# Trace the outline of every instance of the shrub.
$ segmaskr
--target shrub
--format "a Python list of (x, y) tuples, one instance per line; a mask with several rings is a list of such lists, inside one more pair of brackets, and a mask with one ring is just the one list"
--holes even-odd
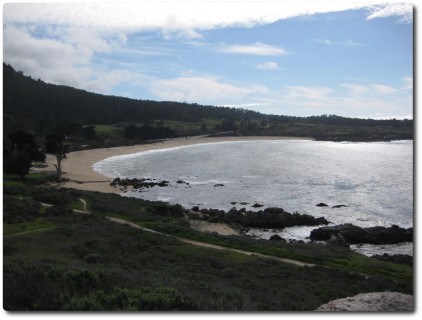
[(159, 311), (182, 310), (198, 310), (197, 302), (189, 296), (182, 296), (176, 289), (164, 287), (152, 288), (140, 287), (142, 288), (131, 289), (121, 288), (109, 293), (102, 291), (97, 291), (86, 297), (72, 299), (64, 308), (65, 310), (82, 311), (105, 311), (109, 310), (142, 311)]
[(41, 207), (40, 203), (37, 202), (30, 199), (18, 199), (14, 197), (4, 195), (3, 206), (4, 204), (3, 211), (3, 221), (6, 223), (17, 223), (34, 220), (36, 218), (40, 216), (40, 211)]
[(66, 207), (53, 205), (54, 206), (48, 207), (45, 211), (45, 215), (48, 216), (59, 216), (61, 217), (66, 216), (73, 213), (73, 210), (69, 208)]
[(32, 191), (32, 195), (34, 199), (43, 202), (51, 204), (60, 205), (68, 205), (77, 200), (77, 198), (73, 196), (68, 192), (64, 190), (59, 189), (47, 188), (34, 188)]
[(96, 264), (102, 261), (102, 257), (101, 254), (87, 254), (83, 259), (86, 263), (91, 264)]

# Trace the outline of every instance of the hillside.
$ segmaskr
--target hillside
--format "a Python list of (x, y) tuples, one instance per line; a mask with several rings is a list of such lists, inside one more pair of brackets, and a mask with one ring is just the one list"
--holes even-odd
[(205, 106), (201, 105), (175, 102), (162, 102), (146, 100), (138, 100), (121, 97), (109, 96), (92, 93), (66, 86), (55, 85), (46, 83), (41, 80), (35, 80), (16, 71), (9, 65), (3, 64), (4, 115), (8, 121), (12, 121), (15, 128), (29, 128), (40, 133), (56, 126), (63, 126), (74, 123), (83, 124), (113, 124), (121, 122), (138, 123), (149, 122), (153, 120), (173, 120), (194, 122), (203, 119), (222, 119), (226, 118), (243, 119), (255, 119), (264, 118), (262, 114), (252, 111), (225, 107)]
[[(278, 115), (268, 115), (246, 109), (225, 107), (209, 106), (180, 102), (140, 100), (97, 94), (65, 86), (49, 84), (39, 79), (35, 80), (15, 70), (9, 65), (3, 63), (3, 106), (4, 134), (19, 130), (30, 131), (42, 137), (58, 128), (65, 128), (70, 131), (69, 127), (95, 125), (97, 135), (101, 130), (112, 131), (117, 128), (118, 138), (114, 137), (113, 145), (128, 143), (127, 139), (140, 141), (149, 139), (212, 133), (231, 130), (230, 135), (248, 135), (301, 136), (313, 137), (318, 140), (349, 141), (379, 141), (403, 139), (413, 139), (413, 120), (382, 120), (349, 118), (332, 115), (301, 117)], [(151, 127), (132, 127), (135, 125), (146, 125)], [(108, 146), (103, 143), (97, 143), (98, 146)], [(160, 126), (163, 130), (152, 129)], [(149, 134), (142, 134), (145, 130)]]

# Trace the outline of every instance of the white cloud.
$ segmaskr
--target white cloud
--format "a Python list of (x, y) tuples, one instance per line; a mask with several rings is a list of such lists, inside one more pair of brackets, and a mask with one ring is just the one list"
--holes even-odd
[(369, 7), (370, 14), (367, 16), (367, 20), (371, 20), (377, 18), (382, 18), (387, 17), (396, 16), (400, 18), (397, 22), (406, 23), (413, 23), (413, 5), (409, 3), (390, 3), (386, 4), (376, 5)]
[(115, 86), (123, 82), (133, 82), (137, 81), (141, 78), (137, 75), (124, 70), (114, 70), (110, 72), (100, 72), (96, 74), (94, 79), (88, 82), (84, 87), (89, 91), (107, 93)]
[(368, 84), (367, 86), (352, 84), (341, 84), (340, 87), (348, 88), (349, 92), (343, 93), (337, 90), (337, 88), (304, 86), (285, 86), (278, 99), (280, 105), (287, 106), (292, 110), (296, 109), (301, 111), (303, 115), (324, 114), (345, 114), (348, 116), (362, 116), (362, 107), (364, 106), (366, 114), (371, 115), (379, 114), (386, 115), (397, 115), (401, 114), (408, 115), (412, 105), (412, 94), (405, 94), (401, 88), (396, 88), (381, 84)]
[(288, 90), (286, 95), (287, 99), (295, 99), (318, 100), (326, 100), (331, 92), (333, 91), (331, 88), (323, 87), (296, 86), (285, 86)]
[(163, 100), (192, 101), (202, 103), (216, 102), (225, 103), (230, 103), (230, 101), (237, 101), (251, 94), (258, 94), (269, 93), (268, 89), (262, 86), (251, 85), (247, 86), (237, 86), (219, 81), (212, 77), (179, 77), (174, 79), (162, 80), (157, 80), (152, 83), (150, 91)]
[(404, 85), (400, 87), (395, 88), (384, 84), (372, 83), (368, 85), (346, 84), (342, 84), (339, 86), (349, 89), (352, 94), (359, 95), (369, 94), (376, 95), (391, 95), (403, 90), (408, 90), (413, 88), (413, 77), (404, 77), (403, 79)]
[(278, 70), (279, 68), (278, 64), (275, 62), (267, 61), (269, 62), (265, 62), (261, 64), (258, 64), (256, 67), (256, 68), (262, 70)]
[[(62, 71), (71, 67), (84, 65), (88, 62), (92, 55), (92, 51), (74, 47), (73, 45), (64, 43), (60, 41), (48, 39), (37, 39), (26, 33), (13, 27), (9, 27), (4, 30), (4, 62), (12, 64), (15, 68), (47, 81), (53, 81), (53, 78), (61, 77)], [(87, 70), (81, 70), (81, 76), (85, 75)], [(67, 83), (63, 78), (61, 83)], [(55, 74), (50, 73), (49, 71), (55, 71)]]
[(51, 35), (54, 33), (60, 39), (55, 39), (37, 38), (26, 32), (13, 27), (6, 27), (3, 35), (4, 61), (15, 68), (34, 78), (39, 78), (47, 82), (75, 87), (96, 92), (107, 93), (117, 84), (123, 82), (138, 79), (139, 77), (127, 71), (113, 70), (107, 73), (95, 70), (91, 63), (92, 58), (96, 52), (107, 52), (110, 48), (109, 44), (100, 38), (93, 32), (83, 29), (71, 28), (60, 30), (50, 30)]
[[(161, 30), (165, 37), (180, 36), (187, 38), (198, 38), (202, 35), (198, 31), (233, 26), (249, 27), (271, 23), (296, 16), (307, 15), (318, 13), (335, 12), (352, 9), (367, 7), (369, 3), (354, 3), (349, 1), (327, 2), (289, 2), (288, 4), (271, 1), (254, 2), (246, 1), (214, 2), (170, 1), (164, 2), (144, 1), (140, 2), (125, 2), (103, 3), (94, 2), (64, 3), (8, 3), (4, 5), (4, 23), (11, 23), (65, 25), (70, 25), (107, 30), (133, 31), (148, 30)], [(370, 5), (375, 1), (369, 1)]]
[(247, 54), (267, 56), (274, 56), (285, 55), (289, 53), (281, 48), (274, 46), (258, 42), (250, 45), (229, 45), (225, 44), (220, 46), (218, 49), (219, 52), (234, 54)]
[[(110, 45), (104, 40), (99, 37), (97, 33), (90, 29), (83, 28), (79, 27), (69, 27), (64, 30), (64, 34), (62, 38), (66, 43), (71, 44), (82, 50), (88, 50), (92, 54), (93, 51), (100, 52), (106, 52), (110, 51)], [(120, 33), (118, 37), (121, 37)]]
[(352, 94), (358, 95), (362, 95), (367, 93), (369, 90), (370, 89), (366, 86), (354, 84), (341, 84), (340, 86), (344, 87), (350, 90)]
[(385, 95), (392, 94), (398, 91), (394, 88), (386, 85), (380, 84), (371, 84), (371, 87), (374, 92), (381, 95)]
[(405, 77), (403, 78), (404, 86), (403, 85), (402, 90), (413, 90), (413, 77)]
[(341, 41), (333, 41), (329, 39), (312, 39), (312, 41), (313, 41), (320, 44), (329, 45), (333, 45), (350, 46), (364, 46), (364, 44), (351, 40)]

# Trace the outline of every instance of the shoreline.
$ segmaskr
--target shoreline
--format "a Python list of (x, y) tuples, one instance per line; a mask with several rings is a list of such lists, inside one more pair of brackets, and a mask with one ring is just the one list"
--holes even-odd
[[(94, 191), (119, 194), (122, 192), (117, 188), (110, 186), (111, 178), (103, 175), (95, 171), (92, 167), (95, 163), (110, 157), (127, 155), (147, 151), (164, 149), (201, 144), (238, 141), (300, 140), (313, 140), (312, 138), (306, 137), (259, 136), (237, 136), (217, 137), (195, 136), (188, 138), (179, 138), (171, 139), (154, 143), (129, 146), (85, 150), (71, 152), (67, 154), (67, 158), (62, 162), (63, 172), (63, 178), (70, 180), (55, 185), (62, 187), (88, 191)], [(51, 155), (47, 155), (46, 161), (47, 167), (37, 171), (56, 171), (53, 165), (55, 162), (55, 157)]]

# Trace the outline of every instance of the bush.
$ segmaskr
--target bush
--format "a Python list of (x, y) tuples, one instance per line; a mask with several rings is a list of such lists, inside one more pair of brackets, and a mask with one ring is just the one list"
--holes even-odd
[(3, 254), (4, 256), (11, 255), (16, 252), (17, 248), (15, 246), (8, 244), (4, 244), (3, 247)]
[(160, 287), (156, 288), (143, 288), (129, 289), (124, 288), (117, 289), (110, 293), (102, 291), (96, 291), (87, 297), (77, 298), (70, 301), (64, 308), (64, 310), (75, 311), (103, 311), (114, 310), (137, 311), (160, 311), (183, 310), (199, 310), (195, 300), (189, 296), (183, 296), (173, 288)]
[(68, 205), (77, 200), (77, 198), (73, 196), (68, 192), (64, 190), (59, 189), (47, 188), (34, 188), (32, 191), (32, 195), (34, 199), (43, 202), (51, 204), (60, 205)]
[(86, 263), (91, 264), (96, 264), (102, 261), (102, 257), (101, 254), (87, 254), (83, 259)]
[(163, 202), (151, 202), (149, 207), (148, 208), (149, 211), (153, 213), (158, 215), (165, 216), (180, 218), (184, 216), (187, 211), (188, 210), (184, 209), (180, 204), (173, 205)]
[(45, 211), (45, 215), (48, 216), (59, 216), (61, 217), (66, 216), (73, 213), (73, 209), (67, 208), (67, 207), (52, 205), (54, 206), (48, 207)]
[(27, 221), (31, 221), (40, 216), (40, 211), (41, 207), (40, 203), (37, 202), (30, 199), (17, 199), (17, 198), (5, 195), (3, 201), (3, 221), (6, 223), (19, 223)]
[(95, 291), (111, 292), (114, 287), (125, 285), (120, 276), (114, 272), (100, 270), (72, 269), (51, 264), (41, 264), (25, 263), (21, 261), (15, 261), (4, 264), (3, 290), (4, 294), (3, 306), (6, 311), (24, 311), (31, 310), (35, 311), (64, 310), (64, 306), (73, 299), (77, 299), (83, 296), (88, 296)]

